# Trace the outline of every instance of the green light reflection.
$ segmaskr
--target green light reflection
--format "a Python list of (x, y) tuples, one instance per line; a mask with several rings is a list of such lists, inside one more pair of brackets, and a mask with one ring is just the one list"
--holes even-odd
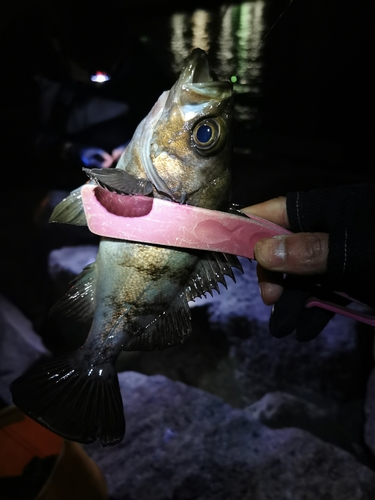
[[(171, 16), (171, 50), (174, 56), (173, 68), (176, 72), (180, 71), (183, 61), (193, 48), (198, 47), (210, 52), (211, 59), (214, 63), (214, 69), (219, 79), (226, 79), (230, 78), (237, 93), (244, 94), (248, 93), (255, 94), (259, 93), (262, 74), (261, 49), (262, 36), (264, 29), (264, 14), (265, 0), (254, 0), (239, 4), (222, 6), (215, 10), (198, 9), (189, 13), (177, 13)], [(248, 112), (242, 107), (238, 117), (242, 120), (254, 119), (255, 108), (248, 106)], [(218, 22), (219, 28), (215, 38), (213, 34)]]

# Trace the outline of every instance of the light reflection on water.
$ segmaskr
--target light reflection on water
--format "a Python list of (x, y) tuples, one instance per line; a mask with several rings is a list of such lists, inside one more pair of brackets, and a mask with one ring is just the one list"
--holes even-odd
[(211, 44), (209, 29), (209, 24), (211, 20), (211, 14), (207, 11), (199, 9), (193, 12), (192, 17), (192, 47), (198, 47), (207, 52), (210, 48), (210, 42)]
[[(209, 53), (213, 64), (213, 68), (219, 79), (233, 79), (235, 91), (239, 94), (255, 95), (259, 93), (262, 76), (261, 41), (265, 26), (263, 13), (264, 13), (265, 0), (257, 0), (250, 2), (244, 2), (238, 5), (230, 5), (221, 7), (219, 12), (207, 10), (198, 9), (190, 13), (174, 13), (170, 19), (171, 35), (170, 46), (173, 57), (173, 68), (176, 73), (180, 71), (184, 60), (193, 48), (198, 47)], [(237, 121), (250, 121), (256, 119), (256, 107), (244, 102), (234, 104)], [(219, 30), (213, 30), (214, 18), (219, 14)]]
[(171, 16), (170, 24), (171, 28), (171, 50), (174, 57), (173, 66), (173, 70), (177, 73), (180, 71), (184, 60), (185, 60), (189, 53), (191, 49), (191, 43), (188, 37), (189, 14), (177, 13)]

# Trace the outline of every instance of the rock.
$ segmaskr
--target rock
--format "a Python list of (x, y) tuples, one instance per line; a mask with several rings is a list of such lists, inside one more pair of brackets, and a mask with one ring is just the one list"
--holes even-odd
[(52, 278), (58, 277), (60, 273), (66, 272), (73, 276), (75, 276), (79, 274), (85, 266), (95, 261), (98, 249), (98, 246), (94, 245), (81, 245), (79, 246), (65, 247), (51, 251), (49, 255), (49, 272)]
[(12, 404), (12, 398), (9, 389), (9, 384), (18, 377), (25, 371), (36, 361), (43, 356), (48, 356), (49, 352), (43, 344), (40, 337), (34, 332), (31, 321), (26, 318), (17, 307), (4, 296), (0, 294), (0, 399), (0, 403), (7, 405)]
[(271, 428), (276, 429), (291, 427), (299, 428), (307, 431), (323, 440), (334, 444), (350, 452), (354, 451), (351, 445), (349, 438), (345, 435), (344, 431), (334, 419), (338, 417), (325, 409), (321, 408), (314, 404), (283, 392), (273, 392), (267, 394), (262, 398), (253, 404), (244, 409), (247, 413), (264, 424)]
[(114, 500), (188, 500), (237, 500), (279, 500), (294, 499), (315, 500), (319, 498), (330, 498), (336, 500), (370, 500), (375, 498), (375, 474), (367, 467), (358, 463), (352, 455), (299, 429), (272, 430), (263, 425), (244, 410), (234, 409), (214, 396), (181, 383), (172, 381), (162, 376), (147, 377), (133, 372), (119, 374), (127, 421), (127, 434), (123, 442), (112, 448), (103, 448), (97, 443), (85, 446), (85, 450), (98, 464), (106, 476), (110, 498)]

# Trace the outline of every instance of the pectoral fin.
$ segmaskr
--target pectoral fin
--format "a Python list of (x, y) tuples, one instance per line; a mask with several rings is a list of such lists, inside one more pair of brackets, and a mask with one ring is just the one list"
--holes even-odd
[(81, 186), (79, 188), (71, 192), (69, 196), (59, 203), (55, 208), (50, 218), (49, 222), (54, 222), (70, 224), (81, 226), (87, 225), (87, 222), (83, 206), (82, 198), (81, 193)]
[(136, 178), (120, 168), (106, 168), (102, 169), (92, 168), (94, 169), (83, 168), (83, 170), (88, 176), (92, 180), (101, 186), (120, 194), (132, 194), (147, 195), (151, 193), (153, 189), (152, 183), (148, 180)]

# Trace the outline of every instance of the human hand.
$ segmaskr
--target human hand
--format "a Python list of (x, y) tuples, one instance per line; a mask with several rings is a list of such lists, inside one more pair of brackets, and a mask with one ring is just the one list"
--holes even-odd
[[(324, 274), (327, 270), (328, 245), (329, 241), (328, 233), (314, 232), (278, 236), (264, 239), (258, 242), (254, 249), (257, 266), (257, 272), (261, 295), (265, 305), (273, 305), (280, 297), (283, 290), (283, 278), (282, 273), (300, 275)], [(286, 228), (290, 228), (287, 212), (286, 197), (278, 197), (265, 202), (242, 209), (241, 211), (249, 215), (256, 215)]]
[(86, 167), (91, 168), (107, 168), (111, 167), (114, 161), (113, 156), (103, 150), (99, 148), (84, 148), (79, 151), (80, 158)]
[(117, 163), (125, 149), (128, 144), (128, 143), (121, 145), (114, 149), (113, 149), (111, 154), (113, 161)]
[[(269, 326), (271, 334), (276, 337), (282, 337), (296, 331), (297, 340), (306, 341), (315, 338), (334, 315), (324, 310), (311, 310), (304, 308), (315, 283), (308, 276), (320, 275), (326, 272), (327, 268), (328, 246), (329, 242), (328, 233), (311, 232), (277, 236), (261, 240), (256, 244), (254, 249), (260, 293), (263, 301), (267, 305), (273, 305)], [(289, 230), (290, 226), (287, 211), (286, 197), (279, 197), (241, 210), (245, 213), (262, 217)]]
[[(375, 308), (375, 297), (373, 291), (375, 279), (375, 232), (374, 228), (375, 212), (375, 186), (371, 184), (359, 184), (302, 192), (288, 193), (286, 198), (280, 197), (242, 210), (246, 213), (261, 216), (275, 223), (291, 229), (295, 234), (260, 241), (255, 248), (255, 256), (258, 262), (258, 274), (262, 297), (266, 304), (274, 304), (270, 322), (270, 331), (275, 336), (280, 337), (296, 331), (298, 340), (309, 340), (318, 335), (332, 316), (320, 308), (305, 309), (305, 304), (314, 289), (322, 299), (331, 300), (329, 294), (333, 291), (341, 291)], [(335, 302), (338, 303), (342, 300), (335, 294)], [(348, 300), (343, 299), (342, 305), (348, 304)], [(317, 288), (317, 284), (323, 285)]]

